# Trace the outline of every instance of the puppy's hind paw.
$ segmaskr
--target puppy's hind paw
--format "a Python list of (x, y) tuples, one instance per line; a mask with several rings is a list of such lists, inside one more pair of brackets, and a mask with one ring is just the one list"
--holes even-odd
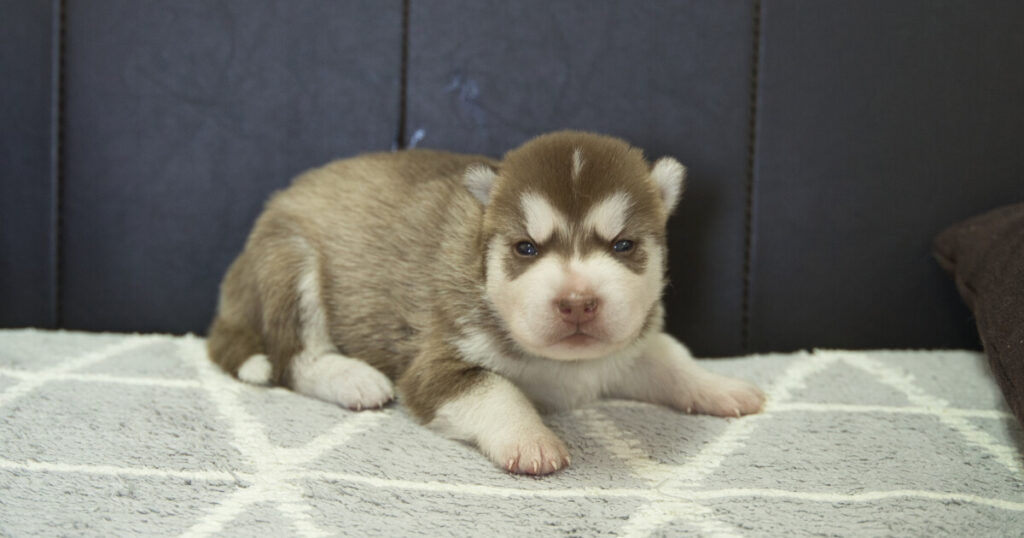
[(353, 410), (374, 409), (382, 407), (394, 398), (394, 388), (392, 382), (381, 372), (365, 362), (338, 354), (326, 354), (314, 359), (301, 359), (296, 361), (293, 367), (294, 388), (298, 392), (327, 401), (339, 404)]
[(336, 401), (347, 408), (359, 411), (366, 409), (378, 409), (394, 399), (394, 390), (392, 382), (382, 373), (367, 364), (357, 361), (358, 365), (346, 370), (343, 376), (334, 382), (334, 389)]

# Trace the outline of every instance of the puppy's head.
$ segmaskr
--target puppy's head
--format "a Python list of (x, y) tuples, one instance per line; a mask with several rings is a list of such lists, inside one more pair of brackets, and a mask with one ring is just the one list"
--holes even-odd
[(675, 159), (663, 158), (651, 165), (640, 151), (615, 138), (569, 131), (536, 137), (506, 155), (496, 170), (484, 165), (470, 167), (465, 174), (465, 185), (485, 206), (484, 230), (486, 294), (514, 341), (530, 353), (557, 360), (591, 359), (608, 355), (633, 343), (655, 320), (664, 280), (665, 262), (665, 223), (680, 196), (685, 170)]

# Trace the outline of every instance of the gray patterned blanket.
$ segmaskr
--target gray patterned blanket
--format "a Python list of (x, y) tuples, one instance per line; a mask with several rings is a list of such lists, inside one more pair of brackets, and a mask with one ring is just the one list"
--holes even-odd
[(613, 400), (547, 418), (571, 450), (573, 466), (555, 475), (538, 479), (505, 474), (469, 447), (440, 437), (414, 423), (398, 404), (379, 411), (352, 412), (282, 390), (253, 387), (228, 378), (207, 361), (202, 338), (3, 329), (0, 333), (0, 536), (530, 536), (950, 536), (1019, 536), (1024, 534), (1024, 434), (1008, 412), (980, 354), (967, 351), (820, 351), (705, 361), (710, 369), (755, 381), (770, 395), (764, 414), (736, 420), (689, 416), (646, 404)]

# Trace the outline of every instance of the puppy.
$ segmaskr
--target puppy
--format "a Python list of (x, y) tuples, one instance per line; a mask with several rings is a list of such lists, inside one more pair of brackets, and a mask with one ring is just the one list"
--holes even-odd
[(216, 317), (209, 331), (208, 348), (212, 360), (244, 382), (278, 385), (356, 410), (381, 407), (398, 395), (414, 417), (447, 436), (474, 444), (497, 465), (513, 473), (547, 474), (568, 466), (571, 460), (563, 442), (544, 424), (538, 411), (571, 408), (603, 396), (643, 400), (685, 411), (732, 417), (760, 411), (765, 395), (751, 384), (711, 373), (699, 367), (685, 347), (663, 331), (663, 310), (660, 298), (665, 279), (666, 222), (682, 193), (685, 168), (668, 156), (649, 165), (641, 152), (619, 139), (566, 130), (534, 138), (496, 161), (485, 157), (419, 150), (364, 155), (334, 162), (299, 176), (291, 187), (272, 197), (223, 281)]

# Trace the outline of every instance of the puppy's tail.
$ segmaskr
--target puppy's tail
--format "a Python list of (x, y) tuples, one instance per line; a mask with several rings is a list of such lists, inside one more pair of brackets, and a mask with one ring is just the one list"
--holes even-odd
[[(259, 358), (263, 352), (262, 338), (258, 332), (247, 326), (230, 322), (218, 315), (213, 322), (209, 330), (207, 338), (207, 350), (211, 360), (217, 364), (226, 372), (236, 377), (244, 377), (238, 371), (252, 359), (256, 361), (266, 361), (266, 357)], [(250, 382), (265, 383), (270, 381), (268, 372), (268, 378), (264, 380), (256, 379), (243, 379)]]

